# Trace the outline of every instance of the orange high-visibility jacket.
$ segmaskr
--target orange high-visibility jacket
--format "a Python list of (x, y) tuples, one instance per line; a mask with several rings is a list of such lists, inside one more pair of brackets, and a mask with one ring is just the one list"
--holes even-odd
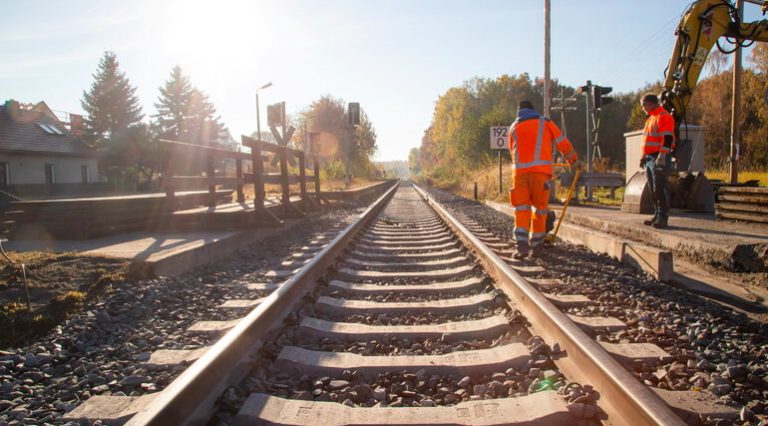
[(667, 134), (673, 137), (673, 141), (671, 149), (675, 149), (674, 132), (674, 118), (663, 106), (659, 106), (650, 112), (645, 124), (642, 138), (643, 144), (643, 154), (648, 155), (655, 154), (659, 152), (669, 153), (670, 148), (664, 146), (664, 138)]
[(553, 153), (555, 146), (571, 165), (577, 160), (577, 156), (569, 140), (561, 134), (560, 130), (552, 121), (545, 117), (539, 116), (533, 118), (517, 120), (510, 127), (510, 149), (514, 164), (514, 170), (516, 174), (525, 173), (544, 173), (552, 175)]

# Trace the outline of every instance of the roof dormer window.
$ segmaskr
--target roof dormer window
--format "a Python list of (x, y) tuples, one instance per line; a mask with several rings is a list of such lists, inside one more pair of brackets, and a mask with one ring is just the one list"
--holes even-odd
[(44, 131), (49, 134), (56, 135), (64, 135), (64, 133), (54, 125), (43, 123), (37, 123), (38, 128), (39, 127)]

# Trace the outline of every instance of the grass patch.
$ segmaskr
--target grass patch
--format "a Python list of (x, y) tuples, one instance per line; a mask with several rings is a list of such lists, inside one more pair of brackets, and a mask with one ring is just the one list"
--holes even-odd
[[(9, 252), (9, 256), (16, 264), (6, 264), (0, 271), (0, 330), (0, 347), (8, 347), (20, 345), (37, 336), (45, 334), (52, 328), (79, 312), (85, 307), (106, 296), (116, 287), (129, 280), (140, 279), (146, 276), (145, 271), (130, 271), (128, 260), (70, 252), (58, 253), (37, 251), (35, 252)], [(25, 263), (30, 302), (28, 307), (20, 264)]]
[[(482, 202), (486, 200), (503, 203), (509, 203), (508, 191), (514, 186), (513, 173), (511, 163), (507, 161), (502, 164), (502, 192), (499, 191), (499, 171), (498, 164), (490, 165), (472, 172), (464, 172), (457, 170), (452, 174), (442, 173), (438, 170), (430, 176), (418, 176), (415, 181), (452, 192), (466, 198), (473, 199), (475, 183), (477, 183), (478, 200)], [(615, 199), (610, 199), (610, 188), (593, 188), (593, 202), (584, 203), (585, 194), (583, 186), (579, 195), (581, 204), (619, 206), (623, 197), (624, 188), (617, 188), (615, 192)], [(556, 197), (560, 200), (565, 200), (569, 189), (559, 184), (559, 180), (556, 177)], [(556, 176), (562, 171), (556, 170)]]
[[(512, 167), (510, 161), (504, 161), (502, 168), (502, 193), (499, 192), (499, 171), (497, 163), (488, 165), (473, 171), (466, 171), (460, 167), (450, 168), (436, 168), (425, 175), (421, 175), (414, 178), (416, 182), (448, 191), (466, 198), (473, 199), (475, 183), (477, 184), (477, 199), (482, 202), (488, 200), (497, 202), (508, 203), (508, 190), (513, 187)], [(616, 188), (614, 200), (610, 198), (610, 188), (593, 188), (593, 201), (589, 202), (584, 201), (585, 191), (582, 186), (579, 196), (579, 204), (586, 205), (620, 206), (624, 195), (624, 187)], [(760, 186), (768, 186), (768, 170), (741, 170), (739, 174), (739, 182), (744, 183), (751, 180), (757, 180)], [(705, 173), (707, 179), (729, 181), (729, 174), (727, 170), (710, 170)], [(565, 200), (569, 189), (556, 182), (556, 197), (560, 200)], [(595, 170), (601, 172), (610, 171), (606, 161), (595, 165)], [(556, 170), (556, 175), (560, 172)]]

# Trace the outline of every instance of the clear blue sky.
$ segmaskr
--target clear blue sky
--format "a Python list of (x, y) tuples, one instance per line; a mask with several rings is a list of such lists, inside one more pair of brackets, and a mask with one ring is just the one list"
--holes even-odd
[[(0, 22), (4, 31), (0, 41), (0, 98), (29, 102), (46, 101), (54, 110), (81, 113), (80, 98), (90, 85), (99, 59), (105, 50), (115, 51), (124, 71), (137, 89), (146, 115), (152, 114), (159, 90), (174, 65), (180, 65), (195, 86), (207, 92), (236, 139), (255, 130), (254, 89), (271, 80), (275, 84), (261, 93), (260, 105), (286, 100), (289, 112), (297, 113), (325, 93), (360, 103), (377, 128), (379, 149), (377, 160), (405, 159), (410, 148), (418, 145), (424, 130), (429, 125), (435, 100), (447, 89), (475, 76), (492, 78), (505, 73), (543, 76), (543, 0), (410, 1), (310, 0), (253, 1), (205, 0), (66, 1), (5, 1)], [(628, 92), (661, 78), (674, 42), (674, 29), (688, 1), (680, 0), (569, 0), (552, 0), (552, 76), (573, 87), (588, 80)], [(760, 19), (758, 7), (746, 5), (746, 20)]]

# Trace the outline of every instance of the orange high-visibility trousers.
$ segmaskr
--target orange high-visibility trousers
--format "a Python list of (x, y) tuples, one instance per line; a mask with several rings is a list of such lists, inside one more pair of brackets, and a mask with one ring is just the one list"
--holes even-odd
[(546, 226), (550, 188), (549, 183), (550, 175), (545, 173), (521, 173), (514, 176), (514, 187), (510, 194), (510, 202), (515, 208), (515, 228), (514, 233), (518, 251), (527, 253), (531, 247), (535, 248), (541, 246), (547, 233)]

